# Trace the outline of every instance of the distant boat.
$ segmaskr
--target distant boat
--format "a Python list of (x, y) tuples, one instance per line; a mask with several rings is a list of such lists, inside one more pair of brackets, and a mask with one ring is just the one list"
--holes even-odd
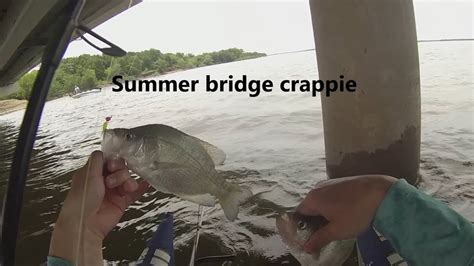
[(75, 94), (70, 97), (74, 98), (78, 98), (92, 94), (101, 92), (102, 88), (95, 88), (97, 89), (93, 89), (85, 91)]

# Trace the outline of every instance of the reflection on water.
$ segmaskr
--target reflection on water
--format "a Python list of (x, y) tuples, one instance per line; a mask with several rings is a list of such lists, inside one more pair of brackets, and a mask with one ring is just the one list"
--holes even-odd
[[(34, 148), (30, 165), (30, 169), (25, 190), (20, 228), (20, 232), (18, 236), (18, 254), (23, 254), (18, 261), (21, 264), (39, 263), (47, 253), (51, 227), (57, 212), (65, 196), (66, 191), (69, 187), (72, 169), (68, 170), (62, 168), (59, 159), (63, 155), (68, 152), (67, 150), (60, 152), (53, 152), (54, 143), (42, 142), (46, 137), (40, 135), (38, 138), (38, 144)], [(0, 148), (1, 152), (0, 157), (0, 191), (3, 198), (6, 188), (6, 181), (8, 177), (11, 159), (13, 156), (14, 149), (18, 133), (18, 129), (10, 123), (0, 123)], [(26, 249), (30, 251), (25, 253)]]
[[(34, 149), (23, 205), (17, 252), (18, 265), (35, 265), (45, 260), (53, 224), (70, 183), (72, 172), (85, 163), (88, 154), (99, 147), (100, 125), (105, 116), (113, 115), (110, 127), (131, 127), (151, 123), (161, 123), (171, 125), (216, 145), (227, 153), (227, 163), (218, 169), (221, 175), (234, 182), (251, 187), (255, 195), (241, 207), (237, 222), (227, 222), (220, 207), (206, 208), (198, 256), (234, 253), (238, 255), (235, 265), (296, 264), (277, 235), (274, 218), (280, 212), (291, 210), (318, 181), (325, 179), (324, 146), (320, 100), (301, 93), (282, 93), (277, 90), (253, 98), (237, 93), (206, 93), (202, 86), (193, 93), (116, 93), (106, 89), (101, 93), (77, 99), (61, 98), (47, 103)], [(446, 202), (470, 219), (474, 221), (474, 167), (472, 161), (474, 156), (473, 85), (472, 67), (473, 45), (468, 42), (452, 43), (420, 43), (420, 57), (422, 80), (422, 159), (421, 166), (423, 178), (422, 189)], [(151, 189), (143, 198), (129, 209), (116, 229), (106, 240), (104, 253), (106, 260), (121, 261), (135, 260), (167, 211), (175, 214), (175, 233), (176, 261), (179, 266), (189, 261), (197, 216), (197, 205)], [(208, 67), (170, 74), (159, 78), (176, 79), (201, 79), (209, 74), (215, 79), (226, 78), (230, 73), (236, 77), (244, 74), (253, 79), (271, 79), (275, 85), (282, 79), (317, 79), (314, 51), (262, 58)], [(0, 116), (0, 192), (4, 194), (8, 172), (22, 111)]]

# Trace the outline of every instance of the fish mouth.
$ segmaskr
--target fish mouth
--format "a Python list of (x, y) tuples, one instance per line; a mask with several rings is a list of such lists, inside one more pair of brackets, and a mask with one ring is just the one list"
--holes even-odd
[(284, 214), (276, 218), (276, 225), (279, 235), (280, 235), (283, 242), (290, 247), (295, 248), (302, 249), (303, 245), (303, 244), (299, 242), (296, 238), (296, 227), (290, 217), (287, 213)]
[(101, 150), (104, 154), (104, 158), (109, 160), (112, 159), (117, 159), (120, 157), (119, 150), (115, 147), (119, 147), (116, 142), (115, 139), (115, 134), (110, 130), (106, 130), (103, 137), (101, 145)]
[(287, 214), (285, 214), (281, 216), (276, 218), (276, 225), (278, 232), (281, 236), (283, 239), (284, 237), (283, 241), (286, 242), (287, 236), (291, 233), (288, 231), (290, 231), (288, 227), (289, 219)]

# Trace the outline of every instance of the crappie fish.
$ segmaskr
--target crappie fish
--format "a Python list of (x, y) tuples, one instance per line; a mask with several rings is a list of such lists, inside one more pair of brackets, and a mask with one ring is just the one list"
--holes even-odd
[(334, 241), (325, 246), (318, 252), (311, 254), (306, 253), (303, 248), (304, 243), (308, 240), (314, 232), (329, 222), (323, 216), (305, 216), (294, 212), (290, 212), (284, 214), (276, 219), (276, 225), (279, 233), (283, 241), (288, 247), (291, 254), (304, 266), (314, 265), (335, 266), (340, 266), (346, 261), (352, 252), (355, 240), (350, 240)]
[(146, 180), (156, 189), (165, 193), (170, 193), (187, 200), (206, 206), (214, 206), (217, 198), (224, 211), (226, 217), (232, 221), (237, 218), (239, 205), (253, 195), (249, 189), (228, 182), (219, 176), (214, 166), (224, 163), (226, 156), (222, 150), (206, 142), (166, 125), (152, 124), (129, 129), (121, 128), (109, 129), (105, 131), (102, 143), (102, 150), (106, 158), (119, 157), (125, 159), (130, 170)]

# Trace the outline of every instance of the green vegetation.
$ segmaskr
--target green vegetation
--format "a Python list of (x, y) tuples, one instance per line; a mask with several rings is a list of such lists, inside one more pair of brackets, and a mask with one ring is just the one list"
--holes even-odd
[[(48, 99), (54, 99), (72, 93), (76, 84), (83, 90), (91, 89), (100, 85), (110, 83), (111, 79), (114, 75), (121, 75), (128, 79), (161, 74), (173, 71), (182, 70), (217, 64), (260, 57), (266, 55), (262, 53), (252, 52), (244, 52), (242, 49), (232, 48), (224, 50), (197, 55), (180, 53), (163, 53), (155, 49), (146, 50), (141, 52), (130, 52), (126, 56), (118, 58), (102, 55), (82, 55), (78, 57), (66, 58), (62, 60), (61, 64), (57, 70), (49, 91)], [(28, 99), (37, 73), (37, 71), (32, 71), (20, 77), (19, 84), (20, 88), (18, 92), (8, 96), (5, 98)]]

